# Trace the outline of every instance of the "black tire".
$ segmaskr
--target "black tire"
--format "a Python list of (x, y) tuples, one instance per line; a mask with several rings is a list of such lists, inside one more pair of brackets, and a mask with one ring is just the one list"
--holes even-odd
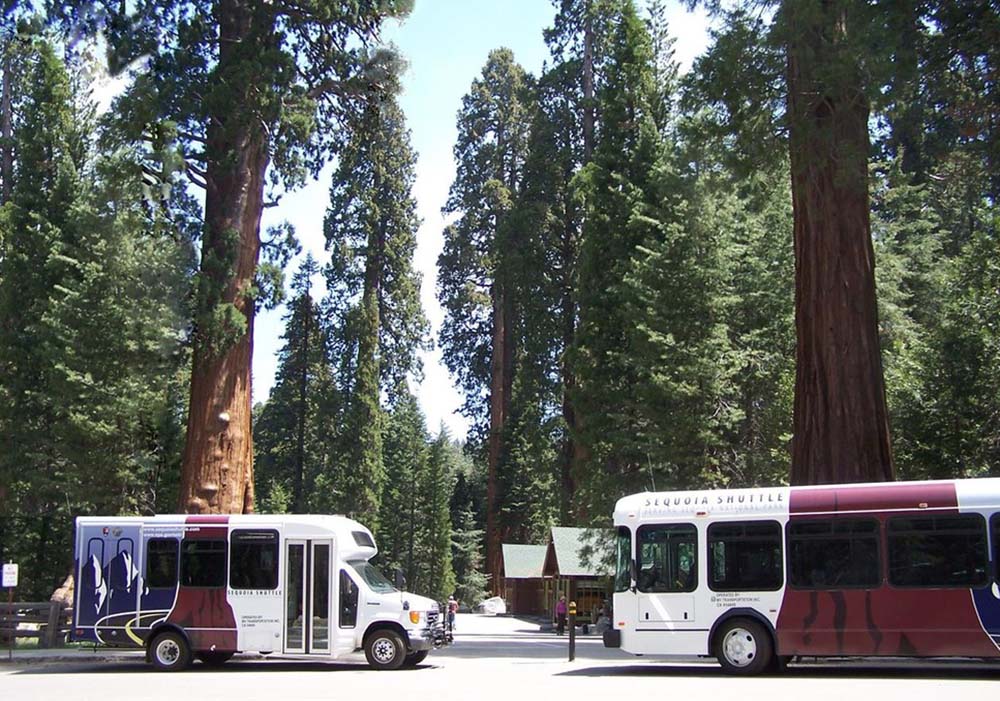
[(190, 664), (192, 656), (187, 640), (179, 633), (175, 631), (166, 631), (155, 636), (149, 645), (149, 658), (154, 667), (159, 671), (166, 671), (173, 672), (185, 670)]
[(234, 652), (209, 651), (197, 653), (196, 658), (201, 661), (204, 665), (211, 667), (220, 667), (233, 657)]
[(773, 657), (773, 644), (769, 633), (760, 623), (748, 618), (735, 618), (723, 623), (716, 632), (713, 647), (716, 656), (725, 673), (748, 676), (758, 674), (768, 669), (771, 665)]
[(380, 629), (369, 634), (365, 642), (364, 649), (367, 661), (372, 668), (379, 670), (395, 670), (400, 668), (406, 660), (406, 647), (400, 635), (395, 631), (388, 629)]
[(403, 667), (412, 667), (424, 661), (429, 654), (429, 650), (423, 650), (419, 651), (413, 652), (405, 656)]

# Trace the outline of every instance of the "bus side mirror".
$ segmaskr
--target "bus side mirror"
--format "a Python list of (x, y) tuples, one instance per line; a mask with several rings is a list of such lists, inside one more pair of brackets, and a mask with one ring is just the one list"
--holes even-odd
[(632, 558), (629, 565), (629, 573), (631, 585), (631, 591), (634, 592), (636, 591), (637, 579), (638, 574), (637, 571), (637, 565), (636, 560)]
[(403, 572), (401, 568), (396, 568), (394, 572), (394, 585), (397, 590), (404, 591), (406, 586), (406, 580)]

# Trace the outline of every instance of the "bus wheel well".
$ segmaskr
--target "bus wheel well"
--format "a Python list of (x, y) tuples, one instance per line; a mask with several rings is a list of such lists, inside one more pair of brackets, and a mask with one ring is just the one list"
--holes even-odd
[(736, 608), (728, 612), (716, 620), (711, 629), (709, 636), (709, 655), (715, 649), (716, 641), (716, 637), (719, 629), (726, 623), (736, 618), (746, 618), (754, 621), (762, 625), (767, 633), (770, 637), (775, 656), (777, 656), (777, 637), (774, 627), (768, 618), (756, 610), (748, 608)]
[(405, 646), (409, 648), (410, 643), (409, 636), (403, 627), (397, 623), (389, 621), (376, 621), (369, 626), (363, 637), (363, 645), (367, 644), (369, 637), (374, 633), (380, 630), (390, 630), (396, 632), (401, 638)]

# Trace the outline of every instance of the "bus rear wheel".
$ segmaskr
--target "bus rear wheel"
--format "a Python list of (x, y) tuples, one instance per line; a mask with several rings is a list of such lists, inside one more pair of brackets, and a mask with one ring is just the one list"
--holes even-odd
[(205, 665), (211, 667), (220, 667), (233, 657), (233, 652), (208, 651), (199, 653), (195, 656)]
[(759, 674), (770, 667), (773, 655), (773, 645), (769, 634), (759, 622), (745, 618), (736, 618), (724, 623), (717, 632), (715, 638), (715, 654), (724, 671), (731, 674), (744, 675)]
[(187, 668), (191, 661), (191, 652), (186, 640), (182, 635), (175, 631), (166, 631), (156, 636), (150, 646), (150, 660), (155, 668), (160, 671), (180, 671)]

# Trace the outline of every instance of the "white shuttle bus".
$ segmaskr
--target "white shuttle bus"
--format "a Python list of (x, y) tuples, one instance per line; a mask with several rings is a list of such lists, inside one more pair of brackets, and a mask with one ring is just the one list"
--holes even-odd
[(932, 481), (645, 493), (624, 497), (616, 504), (617, 560), (612, 629), (604, 634), (604, 645), (642, 656), (714, 656), (728, 673), (755, 674), (797, 657), (945, 657), (1000, 658), (1000, 478)]
[(335, 659), (361, 649), (374, 669), (387, 670), (419, 664), (432, 649), (450, 642), (437, 601), (402, 591), (401, 576), (392, 584), (369, 561), (378, 552), (370, 530), (343, 515), (167, 515), (150, 517), (79, 517), (75, 523), (76, 588), (71, 639), (114, 646), (146, 648), (148, 660), (160, 671), (182, 670), (195, 658), (208, 665), (220, 665), (238, 651)]

